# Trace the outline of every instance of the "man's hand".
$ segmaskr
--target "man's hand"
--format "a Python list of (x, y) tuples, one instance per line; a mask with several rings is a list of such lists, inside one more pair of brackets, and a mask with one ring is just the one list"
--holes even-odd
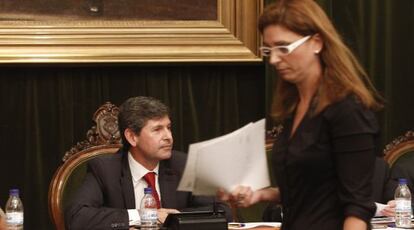
[(168, 215), (168, 214), (173, 213), (179, 213), (179, 211), (175, 209), (171, 209), (161, 208), (162, 209), (158, 209), (157, 212), (158, 216), (158, 220), (160, 223), (164, 223), (165, 220)]

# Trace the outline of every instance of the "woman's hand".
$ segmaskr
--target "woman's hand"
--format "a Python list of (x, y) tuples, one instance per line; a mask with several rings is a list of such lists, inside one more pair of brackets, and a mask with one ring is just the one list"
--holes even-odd
[(250, 187), (243, 186), (239, 186), (230, 193), (227, 192), (222, 189), (217, 190), (217, 195), (218, 199), (222, 201), (227, 202), (238, 207), (248, 207), (261, 201), (279, 201), (280, 196), (278, 188), (266, 188), (255, 191), (252, 191)]
[(260, 195), (259, 190), (254, 192), (252, 191), (250, 187), (240, 186), (238, 186), (231, 194), (232, 199), (235, 201), (238, 207), (248, 207), (260, 201)]
[(239, 186), (230, 193), (227, 192), (222, 189), (217, 190), (217, 195), (218, 199), (225, 202), (229, 202), (229, 203), (238, 207), (248, 207), (260, 201), (258, 195), (257, 191), (253, 192), (250, 187), (243, 186)]
[(368, 227), (366, 223), (361, 219), (360, 219), (357, 217), (351, 216), (349, 216), (345, 218), (343, 230), (364, 230), (368, 229)]

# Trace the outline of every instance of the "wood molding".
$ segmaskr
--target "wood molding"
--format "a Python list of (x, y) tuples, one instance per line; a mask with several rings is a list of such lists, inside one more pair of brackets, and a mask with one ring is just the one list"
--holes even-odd
[(120, 63), (153, 62), (261, 62), (258, 52), (258, 48), (260, 41), (257, 26), (257, 20), (263, 8), (263, 0), (217, 0), (218, 19), (214, 21), (124, 21), (120, 20), (110, 21), (89, 20), (85, 21), (31, 21), (27, 20), (9, 21), (0, 21), (0, 63)]

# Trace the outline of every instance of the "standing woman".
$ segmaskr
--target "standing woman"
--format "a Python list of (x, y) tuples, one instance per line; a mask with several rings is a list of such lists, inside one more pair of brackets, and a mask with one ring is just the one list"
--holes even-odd
[(370, 220), (376, 211), (372, 195), (372, 179), (374, 167), (376, 139), (379, 131), (377, 122), (373, 111), (381, 107), (377, 94), (360, 64), (341, 39), (333, 25), (318, 4), (311, 0), (280, 0), (266, 8), (259, 20), (259, 29), (262, 33), (265, 46), (260, 48), (262, 54), (276, 70), (279, 77), (273, 100), (272, 116), (283, 124), (284, 128), (273, 149), (273, 165), (278, 186), (254, 191), (248, 187), (240, 186), (229, 194), (219, 192), (218, 196), (223, 200), (237, 202), (238, 206), (245, 207), (261, 201), (268, 201), (281, 203), (283, 207), (283, 223), (281, 227), (285, 230), (312, 229), (319, 230), (346, 229), (351, 230), (368, 229)]

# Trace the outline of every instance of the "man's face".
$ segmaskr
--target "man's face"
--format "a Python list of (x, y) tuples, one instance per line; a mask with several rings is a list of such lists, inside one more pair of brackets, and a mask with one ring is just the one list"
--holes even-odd
[(159, 119), (152, 119), (147, 121), (145, 125), (141, 130), (141, 131), (136, 137), (136, 145), (131, 147), (131, 152), (135, 154), (137, 158), (142, 159), (147, 162), (157, 162), (161, 160), (168, 159), (171, 157), (171, 153), (173, 145), (173, 139), (171, 131), (171, 122), (168, 116), (166, 116)]

